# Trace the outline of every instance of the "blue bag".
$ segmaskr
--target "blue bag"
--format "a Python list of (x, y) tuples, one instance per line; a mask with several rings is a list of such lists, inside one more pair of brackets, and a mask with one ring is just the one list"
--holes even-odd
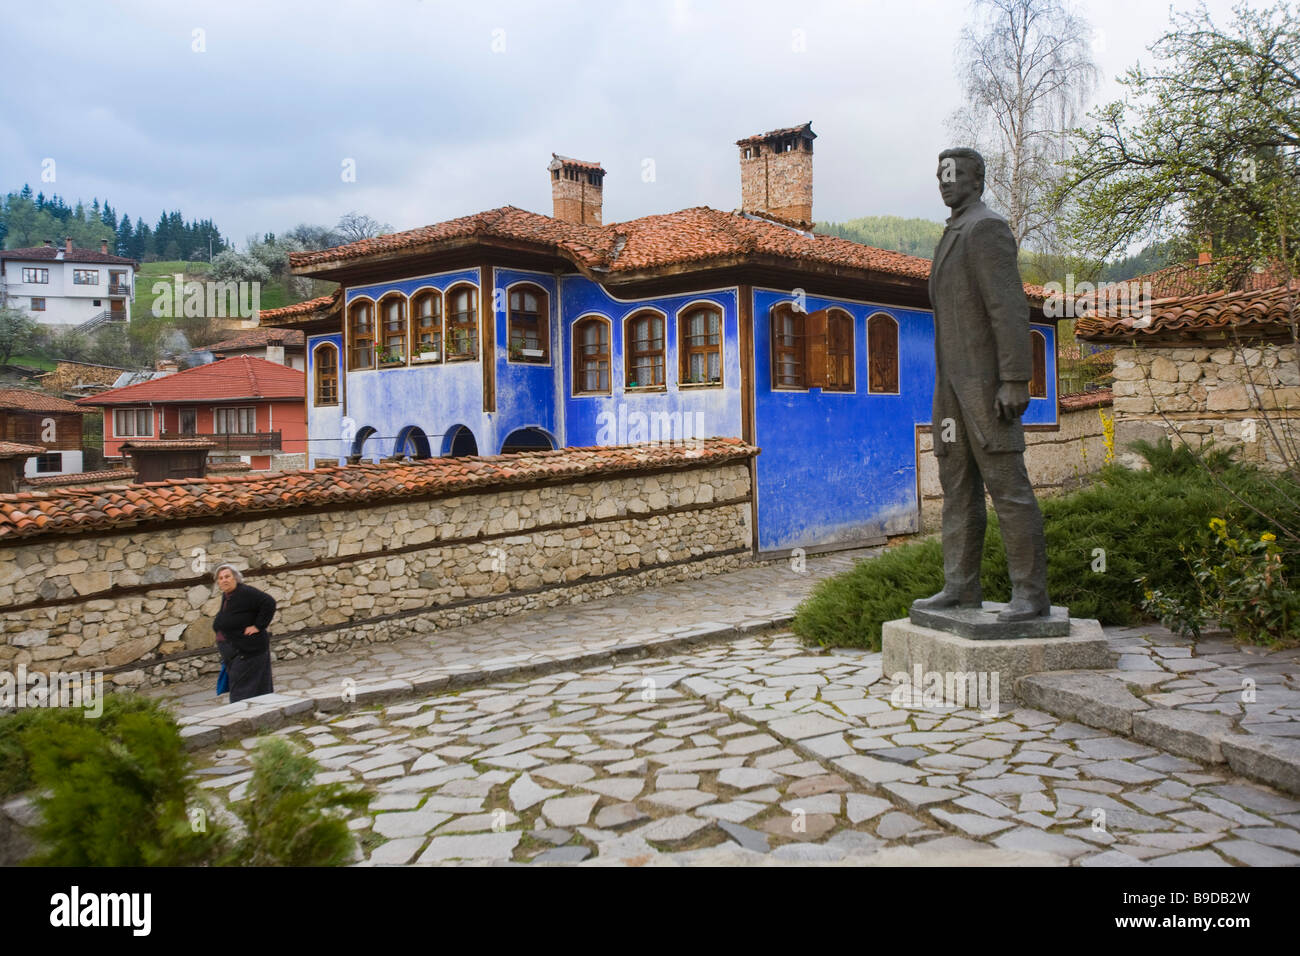
[(229, 676), (227, 664), (223, 661), (222, 667), (218, 678), (216, 692), (219, 695), (225, 693), (229, 690)]

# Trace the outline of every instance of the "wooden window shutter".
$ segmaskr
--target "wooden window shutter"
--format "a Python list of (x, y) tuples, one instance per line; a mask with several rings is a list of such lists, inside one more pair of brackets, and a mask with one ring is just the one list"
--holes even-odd
[(817, 387), (821, 388), (826, 386), (828, 379), (828, 309), (824, 309), (805, 315), (805, 385), (810, 388)]
[(1037, 330), (1031, 330), (1032, 362), (1032, 376), (1029, 386), (1030, 397), (1047, 397), (1046, 372), (1046, 340), (1044, 335)]

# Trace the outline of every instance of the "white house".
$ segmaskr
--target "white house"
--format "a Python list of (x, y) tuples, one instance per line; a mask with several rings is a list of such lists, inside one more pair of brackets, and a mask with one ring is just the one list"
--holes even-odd
[(91, 328), (107, 322), (129, 320), (129, 302), (134, 298), (134, 275), (138, 264), (135, 260), (109, 254), (107, 241), (103, 241), (99, 251), (76, 248), (68, 238), (62, 247), (47, 242), (44, 246), (0, 251), (0, 303), (24, 310), (42, 325)]

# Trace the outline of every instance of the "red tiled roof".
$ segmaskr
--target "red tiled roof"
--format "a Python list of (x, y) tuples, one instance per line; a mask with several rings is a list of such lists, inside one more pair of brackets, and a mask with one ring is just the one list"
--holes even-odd
[(1113, 389), (1098, 389), (1090, 391), (1058, 396), (1058, 407), (1063, 411), (1075, 411), (1095, 407), (1107, 406), (1113, 404)]
[(0, 458), (28, 457), (46, 453), (45, 447), (5, 441), (0, 441)]
[(568, 166), (573, 166), (582, 169), (599, 172), (603, 174), (606, 172), (599, 162), (592, 162), (584, 161), (561, 155), (552, 152), (553, 162), (547, 166), (549, 168), (553, 167), (557, 164)]
[(800, 126), (775, 130), (755, 135), (736, 141), (737, 146), (750, 145), (763, 142), (769, 139), (780, 138), (797, 134), (807, 133), (810, 138), (816, 138), (816, 134), (811, 131), (811, 120)]
[[(931, 260), (864, 245), (842, 238), (808, 232), (754, 215), (720, 211), (704, 206), (599, 226), (573, 223), (507, 206), (442, 223), (364, 240), (324, 250), (290, 254), (290, 263), (295, 269), (407, 252), (426, 253), (473, 238), (493, 238), (532, 243), (604, 278), (688, 264), (702, 268), (756, 255), (788, 260), (794, 267), (811, 262), (921, 280), (928, 279)], [(1040, 301), (1047, 295), (1041, 286), (1025, 285), (1028, 297)], [(262, 322), (284, 319), (286, 309), (262, 314)]]
[(26, 484), (39, 488), (54, 488), (77, 485), (119, 483), (131, 483), (137, 472), (129, 469), (110, 469), (105, 470), (54, 476), (24, 479)]
[(1205, 333), (1222, 333), (1233, 329), (1239, 334), (1289, 335), (1291, 317), (1300, 313), (1300, 282), (1290, 286), (1279, 285), (1267, 290), (1220, 291), (1153, 301), (1146, 316), (1131, 308), (1084, 316), (1076, 321), (1075, 337), (1090, 341), (1129, 341), (1137, 338), (1190, 339)]
[[(1159, 299), (1197, 295), (1219, 290), (1223, 281), (1223, 262), (1200, 263), (1196, 260), (1188, 260), (1126, 280), (1129, 284), (1150, 282), (1152, 298)], [(1282, 283), (1278, 270), (1267, 269), (1257, 272), (1252, 269), (1246, 269), (1239, 283), (1244, 290), (1261, 291)]]
[(83, 409), (79, 408), (72, 402), (43, 392), (27, 389), (14, 389), (0, 389), (0, 409), (14, 409), (32, 411), (67, 412), (84, 413)]
[(196, 402), (211, 403), (237, 400), (260, 399), (268, 400), (301, 399), (305, 396), (305, 372), (247, 355), (237, 355), (155, 379), (110, 390), (77, 400), (77, 405), (104, 406), (150, 403)]
[(124, 442), (119, 447), (122, 452), (128, 452), (132, 450), (159, 451), (192, 450), (202, 450), (216, 448), (218, 443), (209, 439), (186, 438), (188, 439), (136, 439)]
[(315, 298), (291, 305), (269, 310), (260, 310), (259, 321), (262, 325), (276, 325), (308, 318), (319, 312), (340, 306), (342, 299), (342, 291), (341, 287), (331, 294)]
[(353, 507), (411, 497), (448, 496), (505, 484), (560, 481), (582, 476), (714, 464), (752, 457), (758, 450), (734, 438), (714, 438), (683, 444), (651, 444), (590, 448), (573, 448), (490, 457), (438, 458), (419, 461), (368, 463), (310, 470), (150, 482), (125, 489), (89, 488), (0, 495), (0, 541), (50, 534), (117, 528), (147, 521), (207, 518), (222, 515), (240, 515), (330, 504)]
[(17, 260), (63, 261), (70, 262), (130, 265), (137, 268), (139, 263), (132, 259), (75, 247), (68, 251), (62, 246), (38, 246), (0, 251), (0, 259)]
[(192, 350), (200, 352), (204, 350), (214, 352), (264, 347), (269, 344), (272, 337), (277, 336), (285, 347), (305, 347), (305, 334), (299, 330), (284, 330), (268, 328), (254, 328), (241, 331), (232, 338)]

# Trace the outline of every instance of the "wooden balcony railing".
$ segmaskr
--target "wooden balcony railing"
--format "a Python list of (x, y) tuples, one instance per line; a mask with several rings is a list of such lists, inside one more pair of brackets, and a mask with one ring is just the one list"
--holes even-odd
[(218, 455), (234, 453), (244, 454), (249, 453), (261, 454), (277, 453), (282, 450), (281, 431), (249, 433), (196, 433), (184, 434), (172, 432), (163, 432), (161, 438), (165, 440), (194, 439), (204, 439), (214, 441), (217, 447), (211, 452)]

